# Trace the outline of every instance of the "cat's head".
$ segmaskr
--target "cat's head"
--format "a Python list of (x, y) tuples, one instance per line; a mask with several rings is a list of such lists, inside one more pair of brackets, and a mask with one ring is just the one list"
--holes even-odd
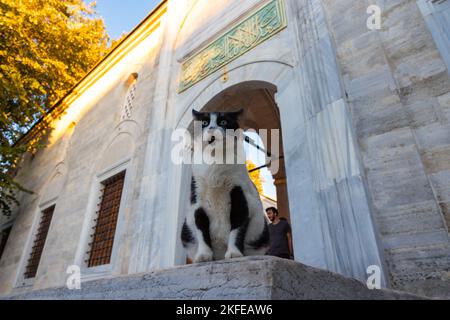
[(217, 141), (225, 139), (226, 135), (231, 132), (226, 130), (232, 130), (234, 131), (240, 128), (239, 121), (239, 117), (243, 114), (243, 109), (239, 110), (234, 112), (199, 112), (195, 110), (192, 110), (194, 121), (201, 123), (203, 140), (211, 144)]

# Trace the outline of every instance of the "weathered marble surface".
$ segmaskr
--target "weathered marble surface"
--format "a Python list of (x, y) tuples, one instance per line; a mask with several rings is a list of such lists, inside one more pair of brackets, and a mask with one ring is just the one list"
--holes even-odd
[(114, 299), (120, 300), (131, 299), (186, 299), (279, 300), (316, 300), (331, 299), (378, 300), (423, 299), (423, 297), (415, 296), (407, 293), (389, 290), (370, 290), (361, 282), (326, 271), (306, 266), (297, 262), (273, 257), (249, 257), (230, 260), (198, 264), (156, 271), (147, 273), (93, 281), (82, 283), (81, 290), (69, 290), (65, 288), (55, 288), (2, 298), (7, 299), (34, 300), (39, 299), (87, 299), (91, 300)]
[[(275, 99), (280, 112), (284, 146), (290, 209), (296, 258), (305, 264), (364, 279), (366, 267), (375, 263), (383, 269), (387, 286), (433, 296), (450, 296), (450, 243), (447, 227), (450, 223), (450, 82), (447, 69), (415, 0), (356, 2), (352, 0), (285, 0), (289, 27), (228, 65), (228, 81), (222, 81), (222, 70), (211, 75), (181, 94), (177, 93), (182, 59), (218, 35), (260, 4), (261, 0), (169, 0), (167, 13), (162, 22), (158, 44), (138, 59), (126, 62), (102, 91), (84, 99), (86, 112), (55, 144), (24, 161), (17, 179), (37, 194), (25, 195), (0, 265), (0, 294), (17, 293), (64, 285), (67, 266), (82, 263), (86, 238), (85, 225), (89, 220), (92, 186), (100, 171), (128, 153), (131, 174), (119, 225), (114, 258), (108, 272), (97, 276), (115, 276), (159, 270), (185, 263), (185, 255), (179, 239), (179, 230), (184, 217), (184, 199), (188, 196), (189, 172), (170, 162), (171, 133), (174, 129), (186, 127), (191, 120), (190, 111), (193, 107), (200, 109), (220, 93), (234, 85), (276, 87)], [(20, 277), (39, 207), (54, 198), (58, 202), (34, 286), (20, 287)], [(125, 81), (131, 72), (139, 72), (133, 120), (119, 125)], [(369, 31), (366, 26), (368, 3), (377, 3), (383, 8), (382, 31)], [(129, 139), (115, 139), (127, 135)]]
[(417, 0), (417, 4), (419, 7), (436, 44), (441, 54), (442, 58), (446, 64), (450, 75), (450, 5), (450, 1), (435, 1)]
[(393, 287), (423, 294), (450, 296), (450, 244), (448, 230), (450, 195), (449, 191), (450, 153), (450, 127), (449, 106), (450, 78), (444, 62), (445, 52), (439, 52), (426, 23), (430, 17), (424, 19), (415, 0), (383, 1), (367, 1), (380, 6), (382, 13), (382, 30), (370, 31), (365, 26), (367, 17), (365, 5), (355, 5), (354, 1), (340, 0), (324, 0), (323, 4), (334, 42), (344, 85), (359, 146), (373, 206), (372, 212), (384, 251), (390, 283)]

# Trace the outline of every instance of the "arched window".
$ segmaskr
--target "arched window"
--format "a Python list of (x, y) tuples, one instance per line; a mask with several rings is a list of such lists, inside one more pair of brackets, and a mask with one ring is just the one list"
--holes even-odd
[(136, 92), (136, 86), (138, 75), (137, 73), (133, 73), (129, 78), (126, 83), (128, 87), (127, 93), (126, 94), (124, 103), (121, 117), (121, 121), (129, 119), (132, 117), (133, 109), (134, 105), (133, 104), (135, 98)]

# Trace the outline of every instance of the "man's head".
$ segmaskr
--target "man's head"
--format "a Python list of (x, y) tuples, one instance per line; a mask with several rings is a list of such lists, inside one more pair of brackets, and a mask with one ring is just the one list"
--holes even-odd
[(274, 207), (270, 207), (266, 209), (267, 216), (271, 222), (275, 222), (274, 221), (278, 215), (278, 210)]

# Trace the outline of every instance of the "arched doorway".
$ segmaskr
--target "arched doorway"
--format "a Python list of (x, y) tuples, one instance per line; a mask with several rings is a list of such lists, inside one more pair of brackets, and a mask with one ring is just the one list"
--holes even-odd
[[(251, 148), (259, 149), (264, 158), (253, 171), (264, 170), (271, 176), (270, 181), (266, 181), (266, 186), (274, 188), (274, 195), (268, 195), (260, 191), (260, 196), (264, 207), (264, 199), (271, 199), (274, 206), (278, 208), (280, 217), (285, 219), (291, 224), (288, 196), (287, 181), (282, 140), (282, 133), (280, 114), (278, 107), (275, 101), (276, 86), (269, 83), (258, 81), (250, 81), (237, 84), (226, 89), (216, 95), (207, 103), (201, 107), (194, 106), (195, 110), (203, 112), (230, 112), (239, 109), (245, 110), (240, 117), (240, 126), (244, 131), (244, 135), (249, 139), (242, 142)], [(190, 190), (190, 178), (184, 181), (184, 186), (185, 190)], [(185, 166), (185, 175), (189, 176), (191, 171), (190, 166)], [(193, 126), (193, 118), (188, 127), (192, 134)], [(185, 195), (182, 203), (188, 205)], [(273, 183), (273, 187), (269, 185)]]
[[(266, 155), (264, 162), (268, 166), (259, 169), (263, 170), (267, 168), (272, 176), (274, 185), (276, 204), (280, 212), (280, 217), (285, 217), (290, 223), (290, 216), (287, 187), (287, 183), (282, 140), (282, 132), (279, 109), (275, 101), (276, 87), (269, 83), (257, 81), (250, 81), (235, 85), (226, 89), (211, 99), (201, 110), (206, 112), (219, 111), (233, 111), (240, 108), (245, 109), (240, 121), (242, 128), (246, 133), (251, 131), (255, 134), (262, 133), (259, 137), (262, 144), (261, 148), (269, 153), (264, 152)], [(272, 142), (271, 139), (277, 139), (278, 136), (278, 141)], [(251, 146), (255, 149), (255, 144)], [(251, 137), (249, 133), (247, 136)]]
[[(192, 109), (205, 110), (241, 103), (248, 106), (247, 120), (246, 126), (256, 128), (264, 126), (282, 128), (282, 152), (285, 157), (279, 167), (285, 169), (285, 175), (278, 178), (280, 190), (287, 188), (286, 198), (283, 202), (287, 204), (292, 230), (295, 259), (310, 266), (322, 268), (364, 280), (367, 276), (367, 267), (372, 265), (383, 266), (374, 230), (367, 196), (348, 112), (348, 107), (342, 98), (320, 109), (315, 104), (309, 93), (301, 90), (301, 82), (295, 69), (287, 63), (278, 61), (257, 61), (244, 63), (228, 70), (228, 76), (225, 80), (220, 74), (207, 79), (174, 98), (172, 104), (177, 110), (177, 117), (174, 129), (187, 129), (192, 121)], [(186, 255), (179, 239), (179, 235), (189, 201), (189, 186), (191, 174), (187, 165), (173, 166), (171, 189), (174, 200), (169, 209), (171, 221), (177, 221), (177, 227), (167, 223), (166, 229), (172, 240), (170, 244), (174, 254), (167, 264), (184, 264)], [(272, 107), (258, 109), (256, 101), (261, 101), (263, 94), (268, 100), (273, 99)], [(263, 110), (279, 112), (278, 116), (264, 116)], [(264, 119), (271, 123), (264, 123)]]

